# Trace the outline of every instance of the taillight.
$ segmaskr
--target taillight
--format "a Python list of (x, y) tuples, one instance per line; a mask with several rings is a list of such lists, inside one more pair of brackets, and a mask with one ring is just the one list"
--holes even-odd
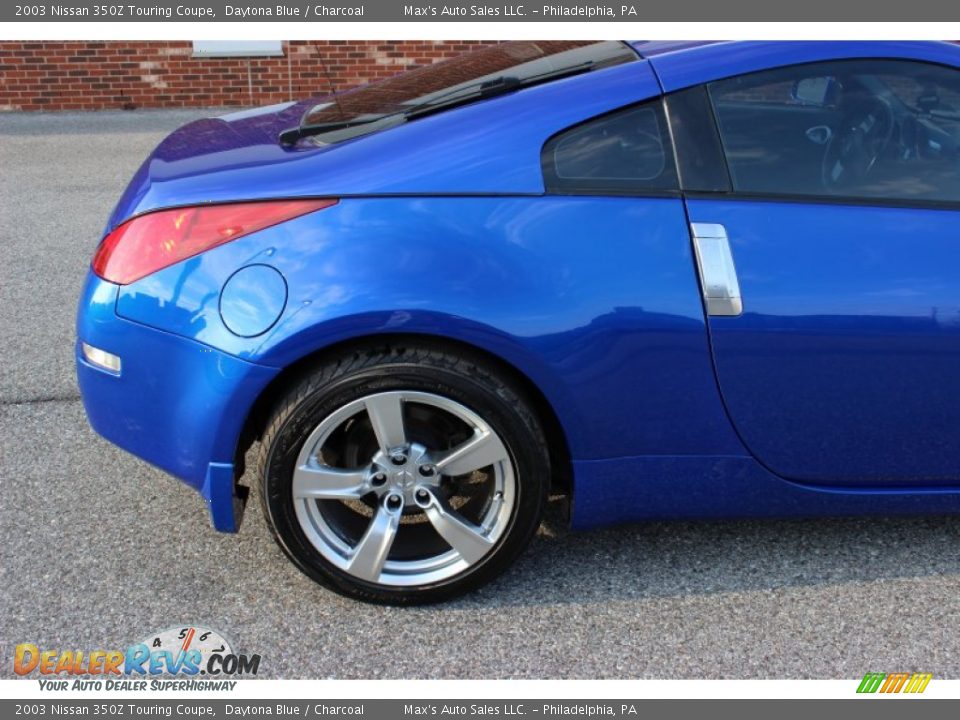
[(217, 205), (186, 207), (154, 212), (137, 217), (119, 226), (104, 239), (98, 248), (92, 263), (92, 269), (101, 278), (120, 285), (131, 283), (159, 270), (232, 240), (308, 213), (336, 204), (337, 200), (329, 199), (299, 200), (239, 203)]

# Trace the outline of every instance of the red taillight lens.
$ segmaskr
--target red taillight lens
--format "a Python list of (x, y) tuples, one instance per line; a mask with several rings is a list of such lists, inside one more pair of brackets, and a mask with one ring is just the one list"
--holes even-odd
[(308, 213), (334, 205), (338, 201), (331, 199), (301, 200), (239, 203), (189, 207), (154, 212), (133, 219), (119, 226), (104, 239), (98, 248), (92, 264), (93, 271), (101, 278), (117, 284), (129, 284), (161, 269), (232, 240)]

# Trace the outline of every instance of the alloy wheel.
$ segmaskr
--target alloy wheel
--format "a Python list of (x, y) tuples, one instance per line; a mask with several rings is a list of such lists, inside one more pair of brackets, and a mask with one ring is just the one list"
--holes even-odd
[(485, 560), (509, 526), (516, 502), (517, 488), (514, 464), (503, 440), (488, 423), (466, 406), (438, 394), (415, 391), (390, 391), (366, 395), (336, 410), (317, 425), (303, 445), (294, 470), (292, 493), (297, 520), (307, 539), (324, 558), (357, 579), (386, 586), (415, 586), (444, 581)]

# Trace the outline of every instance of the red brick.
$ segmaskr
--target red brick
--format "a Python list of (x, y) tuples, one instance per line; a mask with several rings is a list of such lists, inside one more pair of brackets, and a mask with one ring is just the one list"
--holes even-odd
[[(189, 53), (192, 44), (186, 41), (164, 42), (123, 41), (115, 42), (0, 42), (0, 105), (32, 110), (99, 109), (130, 107), (182, 107), (220, 105), (240, 106), (267, 104), (345, 89), (419, 65), (432, 63), (490, 43), (485, 41), (328, 41), (296, 41), (284, 43), (288, 56), (276, 58), (193, 58)], [(166, 88), (155, 88), (144, 76), (161, 76)], [(165, 54), (174, 49), (180, 54)], [(156, 67), (141, 67), (146, 62)]]

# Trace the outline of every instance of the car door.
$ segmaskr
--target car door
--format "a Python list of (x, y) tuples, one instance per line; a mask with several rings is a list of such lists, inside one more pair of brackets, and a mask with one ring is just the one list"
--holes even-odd
[[(667, 99), (675, 136), (688, 139), (677, 153), (695, 153), (697, 162), (681, 159), (681, 171), (719, 386), (729, 414), (744, 443), (763, 464), (785, 478), (825, 485), (864, 486), (950, 485), (960, 483), (960, 73), (955, 68), (903, 60), (845, 60), (774, 69), (714, 82)], [(725, 165), (727, 178), (716, 172)]]

